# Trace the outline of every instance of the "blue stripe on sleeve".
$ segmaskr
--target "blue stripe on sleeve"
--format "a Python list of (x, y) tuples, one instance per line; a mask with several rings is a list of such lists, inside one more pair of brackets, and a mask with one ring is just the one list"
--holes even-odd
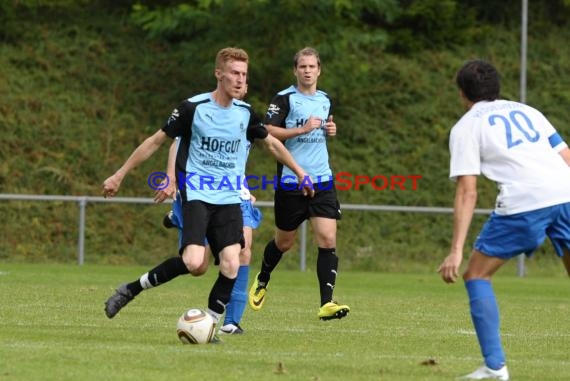
[(549, 142), (551, 146), (551, 147), (555, 147), (561, 143), (563, 142), (562, 137), (557, 133), (555, 133), (549, 137)]

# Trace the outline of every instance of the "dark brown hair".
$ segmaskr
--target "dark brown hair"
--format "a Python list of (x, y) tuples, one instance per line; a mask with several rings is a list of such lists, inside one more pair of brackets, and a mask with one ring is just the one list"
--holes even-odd
[(491, 101), (498, 99), (500, 92), (500, 80), (498, 72), (494, 66), (486, 61), (478, 59), (466, 62), (457, 73), (456, 80), (457, 85), (463, 92), (466, 98), (472, 102), (476, 102), (484, 100)]

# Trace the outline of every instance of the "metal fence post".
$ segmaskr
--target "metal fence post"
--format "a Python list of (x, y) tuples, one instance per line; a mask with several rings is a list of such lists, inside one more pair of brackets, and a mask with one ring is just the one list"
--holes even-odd
[(78, 203), (79, 207), (79, 211), (78, 246), (78, 265), (84, 265), (84, 253), (85, 231), (85, 223), (86, 207), (87, 201), (86, 197), (80, 198)]
[[(521, 41), (520, 71), (520, 103), (526, 103), (527, 67), (527, 46), (528, 24), (528, 0), (522, 0), (521, 7)], [(517, 274), (520, 278), (525, 275), (525, 255), (519, 255), (517, 259)]]
[(306, 252), (307, 230), (307, 221), (305, 220), (301, 225), (300, 247), (300, 270), (304, 272), (305, 270), (306, 272)]

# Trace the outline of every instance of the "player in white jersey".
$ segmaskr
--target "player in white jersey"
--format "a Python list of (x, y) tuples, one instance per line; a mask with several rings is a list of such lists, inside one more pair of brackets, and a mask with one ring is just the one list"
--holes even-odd
[(570, 275), (570, 150), (552, 125), (541, 112), (525, 104), (499, 99), (500, 89), (499, 75), (494, 66), (483, 60), (468, 61), (458, 72), (456, 79), (461, 98), (467, 111), (450, 132), (450, 178), (457, 182), (454, 206), (454, 223), (451, 250), (438, 269), (443, 280), (448, 283), (456, 282), (463, 255), (463, 248), (476, 204), (477, 194), (477, 176), (483, 175), (498, 184), (499, 190), (494, 211), (483, 227), (476, 241), (463, 276), (470, 304), (471, 316), (484, 360), (484, 365), (462, 378), (471, 380), (486, 379), (509, 380), (509, 375), (500, 337), (498, 308), (490, 277), (508, 260), (520, 254), (531, 255), (548, 236)]

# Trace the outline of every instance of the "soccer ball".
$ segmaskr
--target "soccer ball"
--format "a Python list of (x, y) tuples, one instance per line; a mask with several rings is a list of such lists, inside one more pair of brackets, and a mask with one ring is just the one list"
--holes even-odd
[(181, 342), (185, 344), (204, 344), (209, 343), (213, 336), (215, 331), (215, 326), (214, 321), (211, 315), (202, 309), (193, 308), (188, 310), (178, 319), (177, 326), (177, 334)]

